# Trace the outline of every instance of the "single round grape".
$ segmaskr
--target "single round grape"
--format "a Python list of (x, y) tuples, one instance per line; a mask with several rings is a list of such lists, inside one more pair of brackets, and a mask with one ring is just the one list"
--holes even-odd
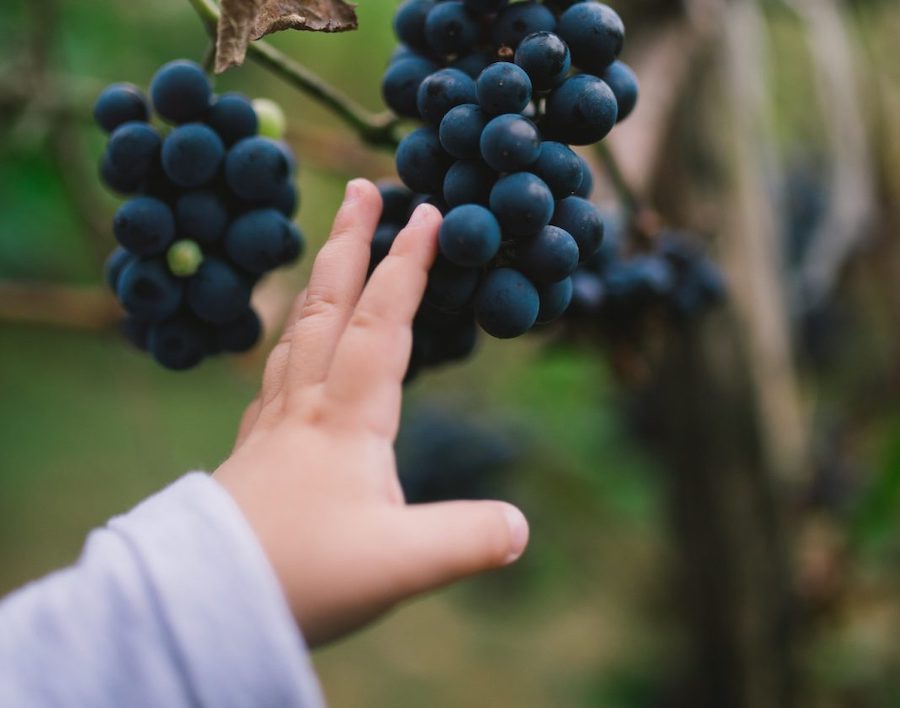
[(393, 223), (384, 223), (379, 225), (376, 229), (371, 246), (370, 264), (369, 268), (370, 272), (387, 256), (400, 230), (400, 226)]
[(252, 106), (256, 114), (258, 123), (258, 134), (263, 137), (278, 141), (284, 138), (287, 128), (287, 120), (283, 110), (277, 102), (267, 98), (257, 98), (252, 101)]
[(130, 316), (125, 316), (119, 323), (118, 330), (125, 340), (141, 351), (147, 351), (149, 342), (149, 332), (152, 325), (146, 321)]
[(209, 189), (182, 192), (175, 202), (174, 211), (176, 227), (179, 238), (193, 240), (205, 245), (210, 245), (219, 241), (223, 236), (229, 221), (229, 213), (226, 203), (218, 193)]
[(478, 286), (479, 278), (479, 273), (476, 269), (458, 266), (444, 257), (439, 256), (430, 270), (424, 300), (433, 307), (445, 311), (457, 311), (470, 303)]
[(225, 177), (228, 185), (232, 192), (241, 199), (253, 202), (264, 202), (279, 190), (291, 173), (291, 167), (283, 148), (278, 143), (270, 139), (256, 136), (241, 140), (230, 149), (225, 158)]
[(551, 141), (542, 142), (540, 155), (530, 169), (535, 174), (541, 178), (548, 186), (556, 199), (562, 199), (575, 193), (583, 182), (583, 160), (565, 144)]
[(490, 210), (476, 204), (467, 204), (453, 208), (447, 213), (440, 227), (439, 240), (441, 253), (454, 264), (465, 267), (477, 267), (488, 263), (498, 252), (501, 241), (500, 225)]
[(571, 279), (573, 290), (571, 308), (573, 312), (590, 316), (596, 316), (600, 314), (606, 301), (606, 290), (602, 279), (597, 275), (584, 269), (579, 269), (572, 275)]
[(189, 277), (195, 274), (203, 260), (204, 255), (202, 250), (196, 242), (188, 239), (184, 239), (175, 242), (170, 246), (166, 253), (166, 261), (172, 274), (178, 277), (184, 278)]
[(437, 366), (441, 363), (442, 357), (439, 348), (438, 338), (441, 327), (446, 325), (437, 326), (430, 322), (420, 321), (415, 321), (413, 325), (413, 344), (407, 376), (404, 383), (409, 383), (410, 377), (414, 376), (424, 368)]
[(395, 34), (401, 42), (419, 51), (426, 52), (431, 50), (425, 34), (425, 27), (427, 16), (436, 3), (432, 0), (406, 0), (397, 9), (393, 22)]
[(125, 249), (121, 247), (117, 247), (108, 256), (104, 264), (104, 278), (110, 289), (115, 293), (117, 289), (118, 280), (123, 269), (136, 257)]
[(620, 16), (607, 5), (592, 1), (574, 4), (560, 16), (557, 32), (568, 45), (572, 54), (573, 62), (584, 71), (599, 75), (618, 57), (624, 44), (625, 28)]
[(100, 162), (99, 172), (101, 180), (108, 188), (121, 195), (130, 195), (136, 193), (140, 188), (142, 184), (142, 180), (119, 172), (112, 164), (107, 153), (104, 154)]
[(187, 314), (184, 313), (151, 327), (148, 336), (148, 349), (156, 361), (165, 368), (177, 371), (187, 370), (196, 366), (204, 359), (208, 350), (211, 336), (209, 328)]
[(207, 185), (214, 179), (225, 156), (225, 147), (217, 133), (208, 126), (198, 123), (188, 123), (175, 128), (166, 138), (162, 147), (162, 165), (167, 176), (176, 184), (185, 188), (194, 188)]
[(417, 106), (419, 114), (424, 121), (438, 127), (448, 111), (454, 107), (462, 104), (473, 103), (477, 102), (475, 83), (472, 78), (457, 69), (440, 69), (426, 78), (419, 87), (417, 94)]
[(463, 2), (456, 0), (438, 3), (430, 10), (426, 18), (424, 29), (426, 40), (433, 51), (445, 55), (456, 55), (468, 53), (478, 38), (480, 27), (477, 17), (467, 9)]
[(105, 132), (110, 133), (124, 123), (135, 121), (146, 122), (149, 118), (149, 108), (146, 98), (139, 88), (129, 83), (116, 83), (107, 87), (102, 91), (94, 105), (93, 114), (95, 121)]
[(495, 52), (487, 51), (476, 51), (459, 57), (450, 64), (451, 67), (462, 71), (472, 78), (475, 79), (491, 64), (498, 60)]
[(464, 0), (466, 7), (475, 14), (481, 16), (493, 14), (499, 11), (508, 4), (509, 0)]
[(603, 275), (616, 261), (620, 259), (622, 250), (620, 240), (621, 236), (620, 232), (623, 227), (621, 223), (621, 215), (602, 215), (598, 212), (603, 228), (603, 238), (595, 253), (588, 258), (583, 260), (584, 267), (599, 275)]
[(289, 219), (293, 218), (299, 206), (300, 200), (299, 190), (292, 180), (289, 179), (283, 183), (265, 204), (271, 206), (279, 211)]
[(203, 120), (211, 103), (212, 91), (207, 75), (198, 64), (185, 60), (176, 60), (163, 65), (154, 76), (150, 85), (150, 93), (153, 105), (158, 114), (167, 121), (178, 124)]
[(652, 300), (664, 297), (672, 292), (676, 284), (674, 271), (669, 263), (663, 258), (653, 255), (642, 255), (623, 261), (618, 261), (605, 273), (604, 282), (609, 295), (613, 300), (636, 302)]
[(604, 225), (599, 213), (594, 205), (580, 197), (572, 196), (557, 202), (551, 223), (569, 233), (578, 245), (581, 262), (587, 261), (600, 247), (604, 234)]
[(540, 302), (540, 307), (536, 323), (546, 324), (555, 320), (564, 314), (571, 304), (573, 297), (573, 281), (571, 277), (567, 277), (562, 280), (552, 283), (539, 286), (538, 291)]
[(432, 206), (439, 210), (442, 216), (446, 214), (449, 210), (449, 204), (448, 206), (442, 197), (436, 194), (416, 194), (411, 202), (410, 217), (414, 213), (417, 207), (424, 203)]
[(538, 234), (518, 243), (516, 262), (517, 267), (534, 282), (542, 284), (557, 282), (571, 275), (579, 264), (579, 250), (577, 244), (570, 234), (559, 227), (547, 225)]
[(401, 44), (396, 45), (391, 54), (388, 61), (388, 65), (405, 58), (416, 57), (422, 57), (416, 50), (401, 43)]
[(125, 266), (118, 280), (117, 295), (124, 309), (133, 316), (149, 322), (156, 322), (168, 318), (176, 312), (181, 305), (183, 297), (183, 287), (181, 281), (172, 275), (161, 257), (135, 259)]
[(437, 329), (434, 337), (433, 348), (437, 355), (438, 363), (457, 361), (465, 359), (472, 355), (477, 345), (478, 339), (478, 330), (475, 321), (470, 317), (461, 317), (448, 324), (444, 325)]
[(302, 256), (305, 251), (306, 245), (306, 241), (304, 236), (297, 224), (289, 221), (289, 228), (291, 235), (285, 254), (285, 265), (292, 263)]
[(546, 106), (547, 133), (555, 138), (559, 137), (570, 144), (579, 145), (588, 145), (603, 139), (615, 125), (618, 115), (618, 107), (615, 96), (609, 86), (597, 77), (586, 74), (580, 74), (568, 78), (550, 94)]
[[(453, 322), (462, 317), (470, 316), (473, 314), (468, 304), (462, 308), (450, 309), (440, 309), (430, 304), (427, 300), (423, 300), (415, 316), (414, 322), (414, 326), (420, 325), (425, 325), (431, 328), (439, 328)], [(439, 253), (435, 263), (445, 260)]]
[(295, 175), (297, 168), (297, 159), (289, 143), (284, 140), (275, 140), (274, 143), (277, 148), (281, 151), (288, 167), (289, 175)]
[(707, 258), (703, 258), (693, 264), (692, 276), (697, 279), (698, 285), (707, 304), (717, 304), (725, 298), (728, 286), (724, 273), (714, 262)]
[(410, 56), (391, 63), (384, 75), (382, 82), (382, 96), (387, 106), (400, 116), (411, 118), (419, 118), (419, 113), (417, 102), (417, 96), (419, 88), (424, 80), (439, 69), (435, 63), (423, 57), (417, 56)]
[(251, 290), (250, 280), (221, 258), (210, 257), (205, 259), (196, 273), (188, 282), (186, 292), (186, 299), (190, 308), (201, 320), (214, 324), (223, 324), (233, 320), (246, 310), (249, 305)]
[(413, 340), (409, 364), (403, 383), (407, 384), (411, 382), (425, 366), (433, 365), (433, 358), (435, 334), (432, 328), (426, 325), (414, 322), (413, 327)]
[(558, 15), (560, 14), (577, 2), (594, 1), (598, 0), (544, 0), (545, 5), (552, 10)]
[(113, 221), (114, 235), (121, 246), (136, 255), (152, 255), (162, 253), (174, 240), (176, 232), (175, 221), (170, 206), (153, 197), (140, 195), (124, 202), (115, 213)]
[(583, 157), (579, 156), (582, 165), (581, 174), (581, 180), (578, 187), (574, 193), (575, 195), (586, 199), (590, 197), (593, 190), (594, 182), (593, 174), (589, 163)]
[(129, 184), (146, 181), (159, 163), (162, 140), (157, 130), (146, 122), (128, 122), (119, 126), (112, 132), (107, 146), (106, 157), (117, 178)]
[(216, 331), (217, 342), (222, 351), (233, 353), (243, 353), (250, 350), (259, 342), (262, 332), (262, 326), (259, 316), (252, 308), (248, 308), (245, 312), (232, 321), (219, 326)]
[(255, 110), (250, 100), (242, 94), (236, 93), (227, 93), (217, 98), (209, 110), (206, 121), (211, 128), (219, 135), (225, 146), (229, 146), (241, 139), (256, 135), (259, 128), (259, 121)]
[(478, 102), (482, 109), (491, 115), (510, 114), (518, 114), (527, 106), (532, 96), (532, 83), (528, 75), (522, 68), (511, 62), (497, 62), (488, 66), (479, 76), (476, 82), (476, 87)]
[(224, 243), (227, 256), (241, 268), (251, 273), (260, 275), (287, 263), (296, 250), (294, 242), (295, 235), (292, 231), (290, 221), (280, 212), (272, 208), (265, 208), (247, 212), (236, 218), (228, 228)]
[(396, 224), (401, 224), (406, 222), (409, 212), (410, 205), (413, 198), (413, 193), (403, 185), (392, 181), (379, 181), (377, 186), (382, 199), (382, 212), (380, 221)]
[(540, 31), (555, 31), (557, 23), (556, 18), (551, 10), (537, 2), (530, 1), (510, 4), (500, 10), (492, 26), (491, 33), (491, 40), (495, 47), (505, 47), (516, 49), (521, 41), (527, 36)]
[(440, 143), (437, 130), (431, 127), (422, 127), (413, 131), (403, 138), (396, 152), (396, 165), (398, 174), (406, 186), (415, 192), (425, 194), (436, 194), (441, 192), (445, 175), (453, 159), (443, 149)]
[(507, 114), (496, 117), (485, 126), (480, 139), (480, 151), (485, 162), (497, 172), (512, 172), (526, 168), (538, 159), (541, 149), (541, 139), (539, 131), (533, 122), (517, 114)]
[(529, 35), (522, 40), (515, 52), (514, 60), (528, 75), (535, 91), (547, 91), (559, 85), (565, 78), (571, 66), (571, 57), (569, 49), (565, 42), (554, 32), (542, 31)]
[(475, 300), (475, 313), (478, 324), (490, 335), (502, 339), (518, 337), (525, 333), (535, 324), (540, 306), (538, 291), (528, 278), (517, 270), (510, 268), (498, 268), (488, 272), (478, 290)]
[(166, 174), (160, 163), (157, 167), (152, 170), (150, 176), (142, 184), (140, 192), (147, 195), (152, 196), (163, 201), (172, 207), (184, 190), (183, 188), (173, 182)]
[(637, 103), (639, 94), (639, 86), (637, 78), (633, 70), (621, 61), (615, 61), (601, 74), (601, 79), (608, 84), (616, 98), (618, 107), (617, 118), (618, 123), (624, 120), (632, 113)]
[(438, 193), (430, 196), (423, 202), (435, 207), (444, 217), (449, 212), (450, 208), (444, 199)]
[(554, 200), (549, 188), (541, 179), (531, 173), (520, 172), (501, 177), (492, 189), (490, 197), (490, 206), (505, 232), (521, 237), (535, 234), (548, 224), (553, 214)]
[(443, 192), (444, 199), (449, 207), (455, 207), (464, 204), (479, 204), (488, 207), (491, 189), (499, 176), (481, 160), (460, 160), (453, 164), (448, 171), (444, 179)]
[(441, 144), (448, 153), (458, 159), (473, 159), (480, 156), (480, 137), (489, 119), (477, 104), (462, 104), (453, 108), (445, 115), (440, 124), (439, 137)]

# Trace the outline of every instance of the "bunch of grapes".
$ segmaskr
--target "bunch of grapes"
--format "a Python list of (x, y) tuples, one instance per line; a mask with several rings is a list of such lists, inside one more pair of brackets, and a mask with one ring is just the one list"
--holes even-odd
[(620, 221), (610, 215), (605, 220), (606, 226), (605, 239), (600, 249), (572, 275), (573, 299), (566, 318), (578, 321), (588, 320), (608, 330), (630, 329), (642, 322), (649, 313), (662, 311), (674, 321), (683, 322), (699, 316), (724, 298), (725, 282), (721, 271), (705, 254), (696, 237), (680, 231), (662, 229), (646, 241), (643, 248), (626, 253)]
[[(94, 115), (98, 125), (110, 135), (100, 170), (105, 185), (128, 198), (115, 213), (113, 228), (119, 247), (107, 258), (106, 278), (128, 316), (122, 324), (126, 337), (168, 369), (181, 370), (195, 366), (208, 356), (224, 352), (243, 352), (257, 344), (262, 324), (250, 304), (253, 287), (265, 273), (298, 259), (304, 248), (304, 237), (292, 221), (300, 198), (294, 182), (295, 156), (280, 138), (285, 123), (279, 108), (268, 101), (251, 101), (237, 93), (214, 95), (207, 75), (198, 64), (180, 59), (161, 66), (150, 84), (150, 102), (136, 86), (120, 83), (107, 87), (96, 101)], [(161, 122), (151, 123), (151, 103)]]
[(492, 336), (511, 339), (564, 314), (574, 293), (571, 275), (598, 250), (603, 238), (603, 221), (588, 199), (593, 184), (590, 169), (569, 145), (590, 145), (603, 139), (636, 106), (638, 87), (634, 73), (618, 60), (626, 28), (612, 8), (598, 2), (514, 2), (503, 0), (406, 0), (397, 11), (393, 26), (401, 43), (385, 74), (382, 88), (385, 101), (399, 116), (419, 119), (425, 123), (402, 139), (396, 154), (397, 171), (409, 192), (393, 188), (373, 252), (373, 263), (386, 251), (410, 205), (426, 199), (446, 214), (440, 232), (440, 251), (416, 325), (412, 370), (466, 355), (474, 345), (478, 326)]

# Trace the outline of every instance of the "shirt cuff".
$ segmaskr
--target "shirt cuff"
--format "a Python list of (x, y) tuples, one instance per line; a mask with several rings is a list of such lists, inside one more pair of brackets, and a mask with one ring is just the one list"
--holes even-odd
[(296, 706), (320, 708), (325, 705), (306, 647), (272, 567), (250, 525), (231, 496), (207, 474), (194, 471), (124, 515), (110, 520), (109, 529), (120, 535), (133, 550), (147, 580), (176, 653), (185, 670), (185, 678), (201, 706)]

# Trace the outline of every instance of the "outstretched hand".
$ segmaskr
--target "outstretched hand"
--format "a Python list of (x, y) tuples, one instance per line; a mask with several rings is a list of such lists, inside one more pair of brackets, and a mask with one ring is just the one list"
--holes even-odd
[(400, 420), (403, 381), (412, 348), (412, 321), (425, 290), (428, 271), (435, 257), (441, 214), (431, 205), (420, 205), (396, 239), (391, 250), (366, 283), (371, 241), (382, 209), (378, 188), (363, 179), (349, 182), (330, 237), (316, 258), (308, 288), (297, 299), (282, 337), (268, 359), (259, 394), (246, 411), (233, 454), (214, 474), (245, 514), (267, 553), (305, 637), (312, 646), (330, 641), (370, 621), (404, 599), (479, 572), (507, 565), (522, 555), (528, 540), (528, 524), (519, 510), (501, 501), (465, 501), (407, 506), (399, 483), (393, 446)]

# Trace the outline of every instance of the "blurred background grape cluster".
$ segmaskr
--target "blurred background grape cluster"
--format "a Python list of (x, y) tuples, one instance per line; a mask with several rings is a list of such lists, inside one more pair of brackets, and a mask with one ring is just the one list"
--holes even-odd
[[(643, 207), (625, 204), (625, 232), (637, 248), (663, 224), (699, 235), (728, 278), (729, 300), (701, 323), (678, 327), (649, 320), (613, 340), (581, 320), (514, 342), (485, 341), (472, 361), (425, 375), (410, 388), (398, 452), (407, 493), (414, 500), (497, 495), (522, 505), (532, 522), (532, 546), (520, 566), (414, 603), (380, 624), (315, 656), (333, 706), (694, 706), (882, 708), (900, 703), (900, 275), (900, 7), (892, 0), (636, 0), (616, 5), (630, 31), (624, 56), (642, 78), (642, 103), (609, 141), (622, 174)], [(145, 84), (157, 66), (179, 56), (201, 61), (208, 45), (202, 25), (184, 0), (148, 2), (13, 0), (0, 4), (0, 594), (75, 558), (86, 531), (190, 469), (212, 469), (227, 455), (242, 408), (253, 395), (269, 344), (246, 356), (212, 361), (187, 376), (169, 373), (126, 345), (114, 330), (118, 312), (103, 288), (101, 263), (114, 244), (109, 224), (118, 201), (101, 188), (96, 169), (105, 138), (91, 123), (92, 100), (112, 80)], [(312, 253), (322, 244), (348, 178), (393, 176), (393, 154), (369, 148), (321, 108), (251, 62), (217, 79), (215, 89), (276, 98), (286, 109), (304, 197), (299, 217)], [(375, 111), (380, 109), (379, 81), (394, 45), (390, 21), (397, 3), (369, 0), (358, 7), (361, 30), (343, 35), (280, 34), (270, 41)], [(313, 260), (267, 281), (256, 300), (271, 339)], [(609, 213), (623, 206), (602, 158), (587, 150), (595, 169), (595, 200)]]

